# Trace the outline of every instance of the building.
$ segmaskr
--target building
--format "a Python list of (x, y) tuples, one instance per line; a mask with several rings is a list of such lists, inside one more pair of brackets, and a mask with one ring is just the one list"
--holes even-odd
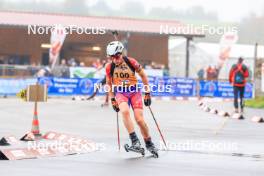
[[(209, 66), (216, 66), (219, 60), (220, 47), (220, 43), (206, 43), (200, 42), (196, 43), (191, 41), (190, 46), (190, 78), (197, 78), (197, 72), (202, 68), (206, 69)], [(231, 49), (228, 60), (225, 63), (223, 67), (220, 71), (219, 78), (222, 79), (228, 79), (229, 70), (234, 63), (236, 63), (239, 57), (244, 57), (244, 62), (249, 68), (251, 74), (251, 78), (252, 78), (254, 70), (255, 46), (253, 45), (238, 44), (234, 44)], [(183, 40), (176, 39), (170, 40), (169, 49), (169, 68), (171, 64), (176, 69), (170, 70), (170, 75), (178, 77), (185, 77), (185, 54), (186, 56), (185, 50), (186, 42)], [(257, 59), (264, 58), (264, 46), (258, 46)]]
[[(61, 51), (60, 58), (68, 59), (73, 58), (80, 62), (84, 62), (86, 65), (90, 65), (95, 59), (103, 59), (106, 55), (105, 50), (107, 43), (115, 39), (110, 31), (119, 31), (118, 39), (124, 42), (127, 47), (127, 51), (129, 56), (136, 58), (143, 64), (148, 64), (154, 62), (168, 66), (168, 43), (169, 35), (165, 34), (160, 35), (160, 29), (161, 25), (168, 26), (176, 28), (185, 25), (180, 22), (174, 21), (146, 20), (141, 19), (121, 18), (86, 16), (78, 16), (58, 14), (40, 13), (2, 11), (4, 12), (0, 12), (0, 62), (5, 64), (38, 65), (47, 65), (49, 60), (49, 54), (50, 32), (42, 34), (43, 32), (41, 27), (48, 27), (60, 24), (64, 26), (74, 26), (91, 29), (90, 32), (95, 29), (105, 29), (105, 34), (80, 34), (76, 31), (73, 31), (72, 34), (67, 35)], [(179, 35), (190, 37), (202, 36), (203, 35), (184, 34), (176, 33)], [(33, 31), (38, 32), (38, 34), (33, 34)], [(35, 26), (38, 30), (33, 30)]]

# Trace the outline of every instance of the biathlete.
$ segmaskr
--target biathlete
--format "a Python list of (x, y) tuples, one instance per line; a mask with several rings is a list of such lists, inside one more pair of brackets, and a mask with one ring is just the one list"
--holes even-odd
[(135, 131), (134, 126), (132, 120), (130, 116), (129, 107), (131, 106), (134, 113), (134, 117), (144, 139), (146, 149), (155, 155), (158, 155), (157, 149), (152, 141), (147, 124), (146, 123), (143, 116), (143, 107), (141, 91), (137, 89), (138, 81), (135, 75), (136, 72), (141, 78), (145, 88), (144, 103), (145, 106), (150, 106), (151, 104), (150, 88), (149, 87), (148, 79), (142, 67), (134, 58), (128, 57), (123, 55), (123, 51), (124, 47), (122, 43), (118, 41), (114, 41), (109, 43), (106, 50), (107, 56), (111, 58), (112, 62), (106, 65), (106, 83), (109, 88), (109, 94), (113, 108), (117, 113), (120, 111), (123, 117), (123, 123), (129, 134), (129, 137), (131, 141), (131, 149), (138, 150), (142, 149), (140, 141)]

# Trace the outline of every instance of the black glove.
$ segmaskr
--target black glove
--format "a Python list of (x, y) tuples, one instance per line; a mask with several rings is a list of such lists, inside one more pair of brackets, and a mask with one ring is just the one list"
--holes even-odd
[(144, 102), (145, 107), (146, 106), (150, 106), (151, 104), (151, 98), (150, 93), (145, 93)]
[(113, 109), (117, 112), (121, 111), (120, 110), (117, 102), (115, 98), (111, 98), (111, 101)]

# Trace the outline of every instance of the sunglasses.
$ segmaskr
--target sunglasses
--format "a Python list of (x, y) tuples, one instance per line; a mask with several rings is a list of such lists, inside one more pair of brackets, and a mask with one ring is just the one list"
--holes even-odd
[(121, 54), (118, 54), (116, 55), (109, 56), (113, 59), (119, 59)]

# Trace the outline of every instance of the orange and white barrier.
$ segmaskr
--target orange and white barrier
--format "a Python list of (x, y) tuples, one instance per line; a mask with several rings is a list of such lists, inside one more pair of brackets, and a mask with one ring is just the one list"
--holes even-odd
[(263, 117), (257, 116), (253, 116), (251, 119), (251, 121), (256, 123), (260, 123), (264, 122), (264, 121)]
[(225, 117), (229, 117), (230, 116), (228, 112), (224, 111), (220, 111), (218, 114), (221, 116)]
[(15, 136), (11, 135), (7, 136), (2, 137), (1, 141), (0, 139), (0, 146), (3, 145), (1, 146), (6, 145), (10, 145), (19, 144), (20, 142)]
[(218, 113), (217, 109), (212, 108), (210, 111), (211, 114), (217, 114)]
[[(77, 154), (81, 154), (93, 152), (98, 150), (95, 142), (82, 138), (83, 137), (73, 135), (54, 132), (49, 132), (44, 135), (42, 139), (37, 137), (38, 140), (34, 140), (35, 135), (31, 132), (23, 136), (22, 139), (28, 143), (25, 144), (28, 144), (27, 148), (8, 148), (0, 149), (0, 160), (15, 160), (28, 159), (48, 157), (57, 156), (61, 156)], [(11, 140), (5, 136), (3, 142), (7, 143)], [(21, 141), (15, 140), (21, 143)], [(29, 143), (32, 142), (32, 144)]]
[(231, 118), (240, 120), (244, 119), (243, 115), (240, 113), (234, 113), (231, 117)]

